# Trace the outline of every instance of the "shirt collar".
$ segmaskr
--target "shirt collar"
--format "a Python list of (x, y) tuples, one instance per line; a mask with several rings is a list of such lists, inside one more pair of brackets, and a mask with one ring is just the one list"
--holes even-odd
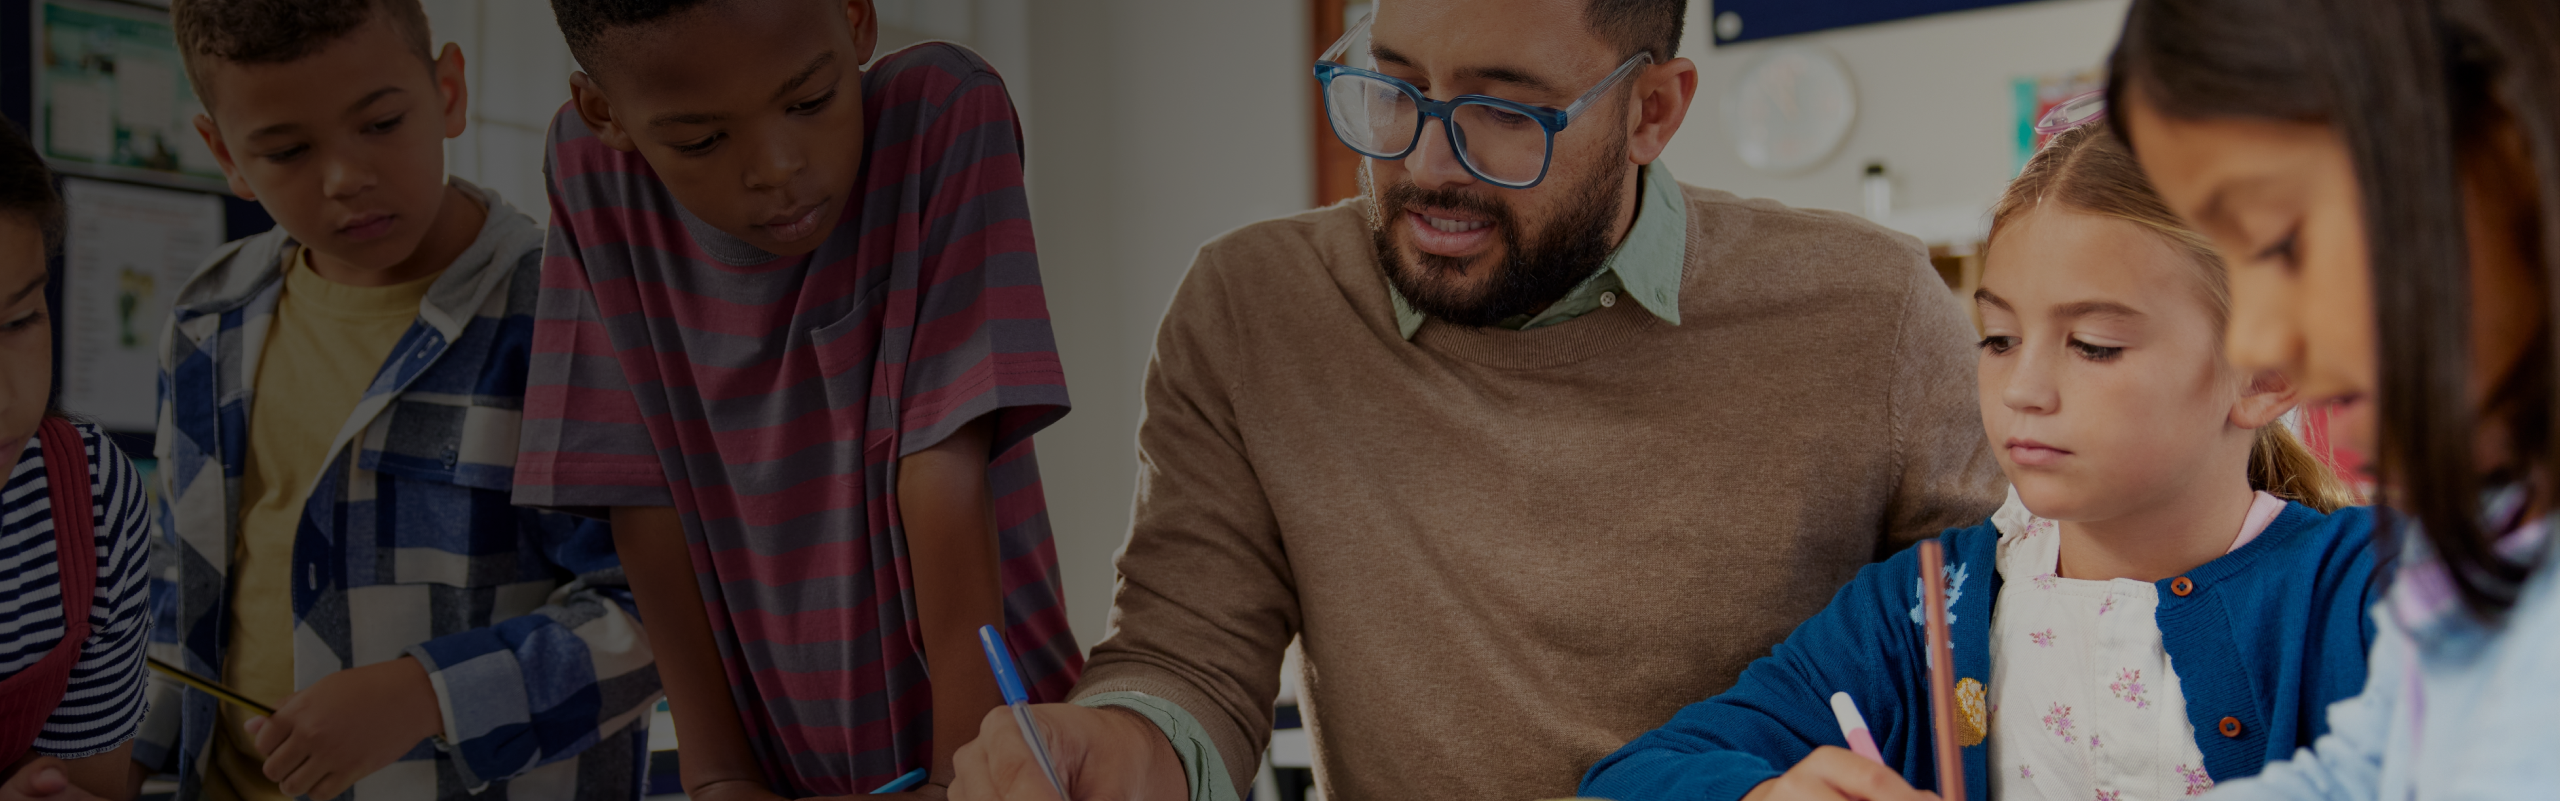
[[(1631, 299), (1668, 324), (1679, 325), (1679, 295), (1686, 257), (1687, 207), (1685, 196), (1666, 164), (1658, 159), (1641, 171), (1637, 214), (1627, 235), (1597, 271), (1544, 311), (1510, 327), (1526, 330), (1567, 322), (1602, 306), (1601, 296), (1609, 292)], [(1388, 291), (1401, 337), (1410, 340), (1429, 317), (1413, 308), (1390, 283)]]

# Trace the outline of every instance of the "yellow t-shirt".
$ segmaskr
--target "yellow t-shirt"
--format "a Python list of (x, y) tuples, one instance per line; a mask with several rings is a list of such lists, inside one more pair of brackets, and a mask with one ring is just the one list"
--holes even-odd
[[(333, 283), (312, 271), (307, 248), (292, 256), (256, 375), (241, 488), (242, 517), (233, 559), (231, 639), (224, 668), (225, 683), (256, 700), (274, 705), (296, 690), (290, 593), (295, 537), (308, 493), (332, 454), (330, 447), (393, 348), (417, 318), (421, 302), (436, 276), (385, 287), (353, 287)], [(291, 801), (261, 771), (265, 760), (240, 726), (254, 714), (222, 704), (207, 772), (206, 796), (214, 801)]]

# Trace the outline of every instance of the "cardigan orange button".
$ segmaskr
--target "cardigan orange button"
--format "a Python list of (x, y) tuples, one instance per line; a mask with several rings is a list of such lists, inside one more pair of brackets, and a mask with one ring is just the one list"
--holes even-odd
[(2219, 721), (2218, 728), (2220, 733), (2227, 738), (2239, 738), (2243, 732), (2242, 723), (2235, 717), (2226, 716)]
[[(2170, 585), (2171, 592), (2177, 597), (2187, 597), (2194, 591), (2194, 584), (2189, 578), (2181, 576), (2174, 579)], [(2237, 725), (2235, 720), (2226, 725)], [(2230, 730), (2226, 726), (2226, 733)]]

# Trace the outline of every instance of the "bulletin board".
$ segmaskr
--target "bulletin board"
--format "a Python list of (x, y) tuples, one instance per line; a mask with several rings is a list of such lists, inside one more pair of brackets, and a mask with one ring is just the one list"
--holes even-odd
[(1958, 11), (2017, 4), (2035, 0), (1710, 0), (1708, 19), (1691, 21), (1691, 25), (1705, 25), (1711, 41), (1719, 46)]
[(203, 109), (186, 77), (166, 11), (100, 0), (39, 0), (31, 3), (33, 102), (30, 132), (41, 154), (60, 172), (218, 192), (226, 189), (222, 173), (191, 122)]

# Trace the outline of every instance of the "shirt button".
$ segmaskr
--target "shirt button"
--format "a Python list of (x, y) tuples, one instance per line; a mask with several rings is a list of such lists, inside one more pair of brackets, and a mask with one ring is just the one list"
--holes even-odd
[(2226, 716), (2219, 721), (2218, 728), (2219, 732), (2227, 738), (2239, 738), (2243, 732), (2243, 725), (2236, 717)]
[(1600, 297), (1600, 305), (1604, 307), (1614, 307), (1616, 300), (1616, 294), (1613, 292), (1603, 292)]
[[(2189, 578), (2182, 576), (2173, 580), (2170, 585), (2171, 592), (2178, 597), (2188, 597), (2194, 590), (2194, 584)], [(2236, 725), (2236, 721), (2232, 721), (2229, 725)]]

